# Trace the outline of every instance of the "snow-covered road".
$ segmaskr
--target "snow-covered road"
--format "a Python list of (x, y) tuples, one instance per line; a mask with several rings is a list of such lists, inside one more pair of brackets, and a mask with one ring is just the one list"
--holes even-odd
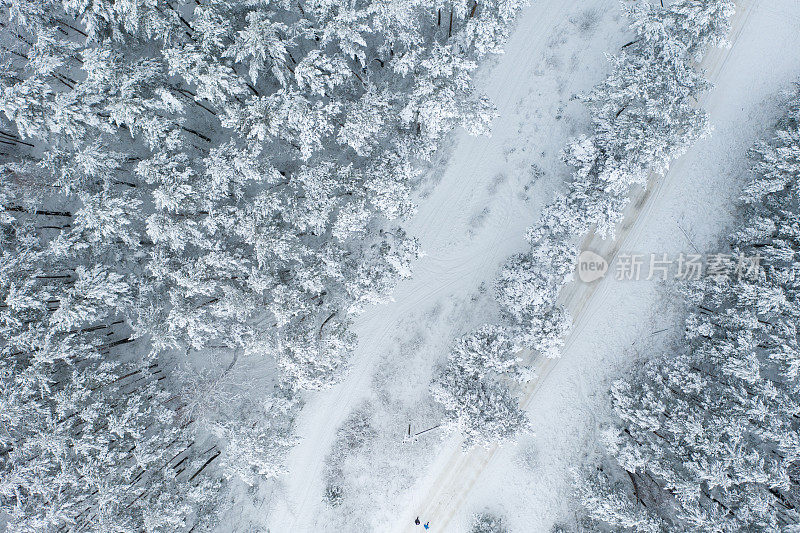
[[(297, 426), (302, 442), (292, 452), (282, 487), (268, 510), (271, 530), (298, 532), (325, 531), (320, 521), (325, 460), (342, 422), (367, 395), (378, 366), (409, 320), (450, 297), (474, 293), (481, 283), (492, 281), (501, 262), (524, 247), (523, 234), (568, 175), (557, 154), (570, 137), (586, 131), (584, 110), (569, 97), (594, 85), (608, 69), (603, 54), (616, 52), (625, 41), (617, 0), (535, 0), (523, 13), (503, 55), (493, 67), (484, 69), (481, 87), (499, 108), (491, 139), (456, 134), (445, 163), (421, 192), (418, 212), (406, 225), (428, 254), (414, 266), (414, 277), (397, 286), (393, 302), (369, 309), (355, 324), (360, 341), (347, 378), (338, 386), (310, 397)], [(644, 331), (654, 331), (671, 320), (665, 313), (656, 324), (648, 311), (663, 295), (655, 284), (616, 281), (610, 277), (598, 284), (566, 286), (561, 298), (577, 319), (562, 359), (537, 363), (539, 376), (524, 396), (537, 434), (516, 448), (462, 453), (456, 439), (445, 440), (418, 479), (393, 506), (403, 511), (381, 525), (381, 531), (410, 529), (417, 514), (436, 531), (466, 531), (465, 516), (487, 504), (504, 512), (513, 531), (547, 531), (552, 521), (565, 514), (569, 492), (568, 469), (578, 460), (596, 409), (603, 406), (604, 380), (631, 357), (630, 345)], [(731, 49), (711, 52), (704, 63), (717, 86), (703, 102), (717, 131), (676, 162), (668, 174), (635, 199), (616, 242), (587, 239), (585, 246), (609, 257), (620, 251), (675, 252), (709, 248), (728, 219), (747, 148), (779, 114), (778, 94), (800, 75), (800, 0), (739, 1)], [(433, 332), (443, 346), (461, 332), (462, 324), (443, 321)], [(519, 456), (535, 450), (535, 466), (520, 467)], [(427, 380), (423, 372), (409, 379)]]
[[(546, 531), (556, 518), (566, 515), (569, 498), (569, 471), (586, 437), (581, 427), (591, 426), (596, 408), (602, 406), (602, 383), (625, 359), (638, 355), (631, 347), (641, 333), (675, 325), (674, 317), (653, 310), (666, 307), (656, 283), (616, 281), (611, 274), (596, 284), (573, 283), (562, 290), (560, 299), (576, 320), (561, 359), (536, 361), (537, 377), (525, 391), (523, 403), (529, 410), (537, 435), (529, 443), (537, 457), (527, 480), (514, 475), (519, 468), (519, 450), (475, 449), (465, 455), (457, 445), (442, 451), (430, 473), (413, 488), (416, 506), (397, 519), (397, 531), (414, 531), (412, 519), (419, 514), (439, 531), (465, 531), (463, 506), (500, 508), (513, 531)], [(713, 250), (714, 238), (730, 219), (730, 202), (735, 199), (746, 149), (780, 113), (774, 99), (800, 75), (800, 38), (800, 4), (797, 0), (763, 1), (739, 1), (731, 34), (732, 48), (710, 52), (702, 64), (716, 87), (701, 103), (710, 113), (716, 132), (674, 163), (667, 175), (653, 178), (646, 192), (637, 190), (615, 241), (589, 236), (582, 249), (596, 251), (611, 262), (621, 252), (672, 253)]]
[[(277, 530), (314, 531), (315, 510), (321, 505), (323, 465), (338, 427), (367, 392), (377, 362), (400, 325), (411, 314), (434, 305), (450, 295), (471, 293), (483, 282), (491, 282), (501, 262), (524, 247), (523, 230), (537, 218), (540, 207), (549, 200), (568, 174), (558, 155), (568, 138), (585, 129), (582, 106), (568, 100), (574, 93), (589, 89), (606, 72), (605, 52), (613, 53), (623, 40), (616, 0), (591, 0), (571, 3), (563, 0), (536, 0), (525, 10), (503, 56), (483, 71), (479, 86), (499, 108), (491, 138), (475, 138), (459, 132), (454, 138), (443, 168), (436, 171), (420, 195), (418, 212), (406, 225), (410, 234), (419, 238), (426, 256), (415, 264), (413, 277), (397, 286), (393, 302), (370, 309), (356, 321), (359, 342), (349, 375), (340, 385), (311, 397), (300, 419), (297, 433), (304, 439), (291, 453), (282, 492), (274, 503), (268, 522)], [(452, 338), (456, 333), (446, 325), (436, 333), (443, 338)]]

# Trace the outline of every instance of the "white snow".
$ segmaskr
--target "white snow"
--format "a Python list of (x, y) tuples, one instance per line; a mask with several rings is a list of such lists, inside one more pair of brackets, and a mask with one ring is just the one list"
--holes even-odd
[[(463, 312), (475, 312), (468, 298), (483, 282), (491, 282), (501, 262), (524, 247), (523, 230), (537, 218), (538, 211), (568, 174), (558, 155), (568, 138), (585, 129), (583, 108), (568, 99), (577, 92), (589, 89), (606, 71), (605, 53), (613, 53), (626, 38), (620, 33), (621, 20), (614, 0), (597, 0), (573, 6), (554, 0), (537, 2), (525, 11), (503, 57), (487, 70), (482, 87), (499, 109), (491, 138), (456, 135), (443, 172), (422, 192), (417, 215), (407, 224), (409, 233), (418, 237), (427, 256), (414, 265), (414, 277), (398, 286), (392, 303), (368, 310), (359, 320), (356, 329), (360, 340), (349, 377), (339, 386), (310, 398), (297, 428), (303, 441), (291, 454), (284, 489), (268, 522), (274, 527), (287, 527), (293, 531), (310, 531), (321, 504), (323, 464), (339, 426), (361, 399), (370, 394), (370, 383), (378, 363), (390, 347), (415, 333), (405, 331), (413, 318), (463, 297)], [(403, 368), (409, 394), (426, 394), (431, 366), (444, 356), (451, 340), (469, 328), (461, 321), (443, 320), (426, 336), (438, 347), (418, 368)], [(404, 421), (398, 421), (398, 434), (404, 430)]]
[[(592, 290), (569, 287), (563, 297), (572, 309), (581, 308), (562, 359), (545, 364), (527, 402), (536, 434), (502, 450), (462, 453), (456, 438), (442, 441), (434, 430), (416, 442), (362, 453), (364, 506), (358, 516), (338, 516), (322, 501), (324, 464), (341, 424), (366, 399), (381, 403), (378, 441), (400, 443), (410, 421), (416, 431), (437, 423), (425, 400), (431, 368), (446, 356), (448, 343), (495, 312), (479, 288), (492, 280), (500, 263), (524, 246), (523, 232), (569, 173), (558, 157), (568, 138), (585, 131), (585, 113), (569, 96), (592, 87), (607, 70), (604, 53), (615, 53), (626, 37), (616, 0), (536, 0), (523, 14), (498, 64), (484, 70), (483, 89), (499, 108), (491, 139), (456, 135), (441, 172), (433, 174), (419, 201), (419, 212), (406, 225), (428, 254), (414, 265), (414, 277), (398, 286), (392, 303), (369, 309), (356, 323), (359, 342), (350, 373), (340, 385), (310, 397), (297, 427), (303, 442), (291, 452), (287, 473), (269, 508), (261, 509), (273, 531), (331, 531), (346, 523), (363, 531), (414, 530), (413, 517), (431, 521), (431, 531), (464, 531), (470, 515), (488, 506), (506, 519), (511, 531), (547, 531), (555, 521), (568, 518), (571, 510), (569, 468), (578, 464), (604, 413), (606, 383), (625, 364), (669, 336), (670, 331), (648, 336), (652, 332), (677, 326), (664, 301), (664, 290), (656, 282), (616, 282), (612, 273)], [(781, 92), (800, 76), (800, 0), (739, 1), (730, 50), (712, 52), (707, 59), (708, 75), (717, 85), (702, 104), (710, 113), (716, 131), (679, 160), (631, 213), (629, 229), (622, 231), (617, 243), (590, 242), (590, 248), (603, 251), (675, 253), (712, 250), (717, 237), (731, 219), (731, 207), (744, 176), (746, 150), (780, 114)]]
[[(456, 476), (449, 472), (452, 488), (431, 487), (443, 474), (430, 475), (415, 487), (414, 504), (396, 529), (405, 529), (410, 516), (423, 513), (442, 531), (464, 531), (469, 517), (487, 506), (506, 518), (511, 531), (548, 531), (555, 521), (568, 520), (575, 507), (571, 501), (570, 470), (581, 463), (606, 413), (608, 384), (627, 364), (662, 346), (681, 323), (670, 308), (669, 292), (657, 281), (616, 281), (613, 271), (590, 293), (580, 286), (570, 286), (562, 297), (571, 309), (581, 309), (561, 359), (543, 365), (540, 377), (527, 401), (535, 435), (496, 453), (477, 451), (462, 460)], [(799, 2), (792, 0), (741, 3), (733, 31), (733, 48), (710, 53), (705, 65), (716, 86), (702, 103), (710, 114), (715, 131), (676, 162), (665, 177), (659, 179), (640, 208), (634, 204), (616, 243), (591, 242), (587, 248), (605, 252), (670, 254), (714, 251), (717, 239), (732, 220), (732, 208), (746, 175), (746, 151), (753, 142), (765, 135), (784, 110), (782, 93), (800, 76)], [(457, 453), (453, 450), (441, 452), (445, 456)]]

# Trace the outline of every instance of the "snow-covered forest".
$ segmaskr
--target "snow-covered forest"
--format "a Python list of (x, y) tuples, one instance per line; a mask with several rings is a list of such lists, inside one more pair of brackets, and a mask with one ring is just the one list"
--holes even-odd
[(385, 299), (398, 279), (407, 276), (420, 249), (399, 224), (415, 208), (409, 194), (442, 137), (457, 125), (475, 133), (485, 132), (493, 111), (489, 102), (473, 91), (472, 74), (481, 58), (498, 50), (518, 6), (513, 2), (417, 3), (346, 2), (12, 1), (2, 2), (2, 87), (0, 135), (2, 139), (2, 371), (2, 502), (10, 530), (169, 531), (212, 527), (229, 480), (255, 485), (256, 478), (279, 474), (303, 391), (325, 388), (340, 378), (355, 340), (348, 325), (364, 306)]
[[(605, 460), (583, 474), (579, 482), (581, 499), (590, 517), (614, 531), (791, 531), (800, 523), (800, 432), (797, 421), (800, 410), (800, 351), (798, 347), (798, 253), (800, 246), (797, 221), (800, 195), (800, 96), (798, 92), (773, 139), (757, 144), (752, 151), (754, 176), (742, 194), (741, 226), (728, 238), (728, 246), (720, 256), (730, 266), (681, 287), (688, 311), (683, 339), (669, 352), (652, 357), (634, 374), (614, 384), (611, 394), (618, 422), (604, 431)], [(760, 257), (758, 264), (741, 260), (748, 257)]]
[[(797, 354), (798, 201), (800, 158), (800, 7), (795, 0), (460, 0), (454, 1), (186, 0), (0, 0), (0, 532), (408, 531), (792, 531), (800, 526), (800, 396)], [(678, 251), (717, 258), (700, 278), (688, 282), (650, 276), (611, 279), (637, 251), (662, 256)], [(609, 270), (590, 283), (575, 275), (587, 250)], [(647, 241), (647, 225), (664, 238)]]

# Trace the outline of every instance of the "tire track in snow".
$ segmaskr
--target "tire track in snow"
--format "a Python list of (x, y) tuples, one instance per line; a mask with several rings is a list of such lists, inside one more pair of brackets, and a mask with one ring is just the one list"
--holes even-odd
[[(414, 532), (413, 518), (418, 515), (432, 522), (439, 531), (447, 530), (448, 526), (484, 470), (498, 451), (498, 445), (487, 449), (480, 448), (464, 453), (460, 450), (460, 443), (456, 447), (443, 469), (430, 484), (426, 495), (421, 499), (428, 504), (420, 506), (421, 510), (404, 513), (397, 523), (402, 524), (394, 529)], [(623, 246), (640, 235), (643, 221), (657, 204), (669, 176), (683, 171), (687, 158), (681, 157), (674, 161), (663, 176), (651, 175), (646, 189), (638, 188), (632, 192), (627, 212), (614, 240), (605, 240), (592, 233), (583, 240), (581, 250), (592, 250), (605, 257), (611, 266)], [(573, 327), (565, 342), (564, 350), (565, 354), (592, 317), (590, 306), (593, 298), (604, 294), (607, 284), (602, 281), (590, 285), (574, 282), (563, 287), (559, 295), (558, 302), (569, 310), (573, 317)], [(700, 66), (712, 82), (717, 79), (726, 66), (737, 41), (749, 19), (754, 3), (738, 1), (729, 38), (731, 45), (728, 49), (710, 49)], [(550, 374), (563, 358), (537, 360), (532, 364), (537, 376), (524, 390), (521, 405), (528, 409)], [(708, 92), (701, 98), (700, 105), (706, 107), (711, 96)]]
[[(270, 523), (275, 529), (301, 532), (316, 531), (314, 510), (321, 504), (325, 458), (341, 424), (355, 406), (369, 394), (369, 387), (382, 346), (391, 341), (406, 317), (424, 307), (428, 307), (464, 286), (477, 286), (481, 281), (493, 279), (497, 265), (515, 249), (521, 247), (524, 228), (537, 216), (527, 205), (516, 212), (509, 209), (506, 199), (498, 195), (491, 201), (504, 202), (487, 216), (486, 227), (505, 227), (503, 232), (493, 232), (494, 237), (478, 244), (453, 232), (468, 228), (470, 216), (482, 208), (486, 188), (494, 177), (505, 146), (499, 146), (484, 139), (460, 136), (460, 142), (455, 145), (442, 181), (457, 180), (457, 184), (440, 183), (421, 201), (419, 213), (405, 225), (408, 233), (420, 237), (422, 249), (432, 253), (415, 264), (413, 278), (402, 282), (395, 291), (397, 301), (374, 308), (355, 320), (355, 329), (359, 334), (359, 344), (349, 374), (342, 383), (325, 392), (312, 396), (300, 419), (297, 432), (306, 439), (291, 453), (282, 496), (276, 498)], [(534, 71), (548, 45), (553, 27), (565, 23), (571, 10), (594, 8), (604, 10), (616, 5), (616, 0), (588, 0), (582, 3), (572, 3), (561, 0), (535, 0), (533, 6), (522, 12), (515, 34), (516, 44), (492, 70), (489, 91), (498, 108), (505, 111), (501, 120), (513, 127), (500, 128), (500, 139), (506, 142), (515, 140), (508, 135), (520, 126), (519, 107), (538, 103), (533, 92), (543, 78), (537, 78)], [(549, 197), (557, 183), (534, 184), (534, 196)], [(569, 82), (583, 73), (567, 72)], [(436, 332), (452, 338), (452, 330)]]

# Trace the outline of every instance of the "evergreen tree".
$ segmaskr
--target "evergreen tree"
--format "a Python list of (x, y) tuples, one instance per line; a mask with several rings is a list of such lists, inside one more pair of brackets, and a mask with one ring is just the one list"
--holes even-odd
[(674, 352), (648, 362), (643, 369), (613, 386), (612, 399), (617, 421), (605, 439), (608, 464), (630, 480), (613, 485), (584, 481), (581, 496), (589, 515), (597, 521), (625, 530), (679, 531), (788, 531), (798, 528), (800, 437), (797, 421), (799, 409), (797, 324), (800, 313), (796, 273), (800, 238), (796, 225), (800, 203), (800, 92), (791, 101), (789, 115), (780, 123), (776, 137), (753, 148), (754, 176), (743, 196), (742, 226), (730, 239), (732, 256), (738, 258), (727, 275), (710, 275), (685, 288), (689, 310), (684, 339)]
[(529, 425), (526, 415), (520, 408), (509, 384), (527, 380), (519, 355), (519, 347), (513, 343), (506, 331), (496, 326), (485, 326), (457, 341), (445, 365), (438, 374), (432, 386), (433, 397), (444, 407), (447, 430), (460, 432), (464, 437), (464, 446), (479, 445), (487, 446), (512, 439)]
[(478, 514), (474, 518), (470, 533), (507, 533), (508, 531), (500, 517), (488, 512), (483, 512)]

